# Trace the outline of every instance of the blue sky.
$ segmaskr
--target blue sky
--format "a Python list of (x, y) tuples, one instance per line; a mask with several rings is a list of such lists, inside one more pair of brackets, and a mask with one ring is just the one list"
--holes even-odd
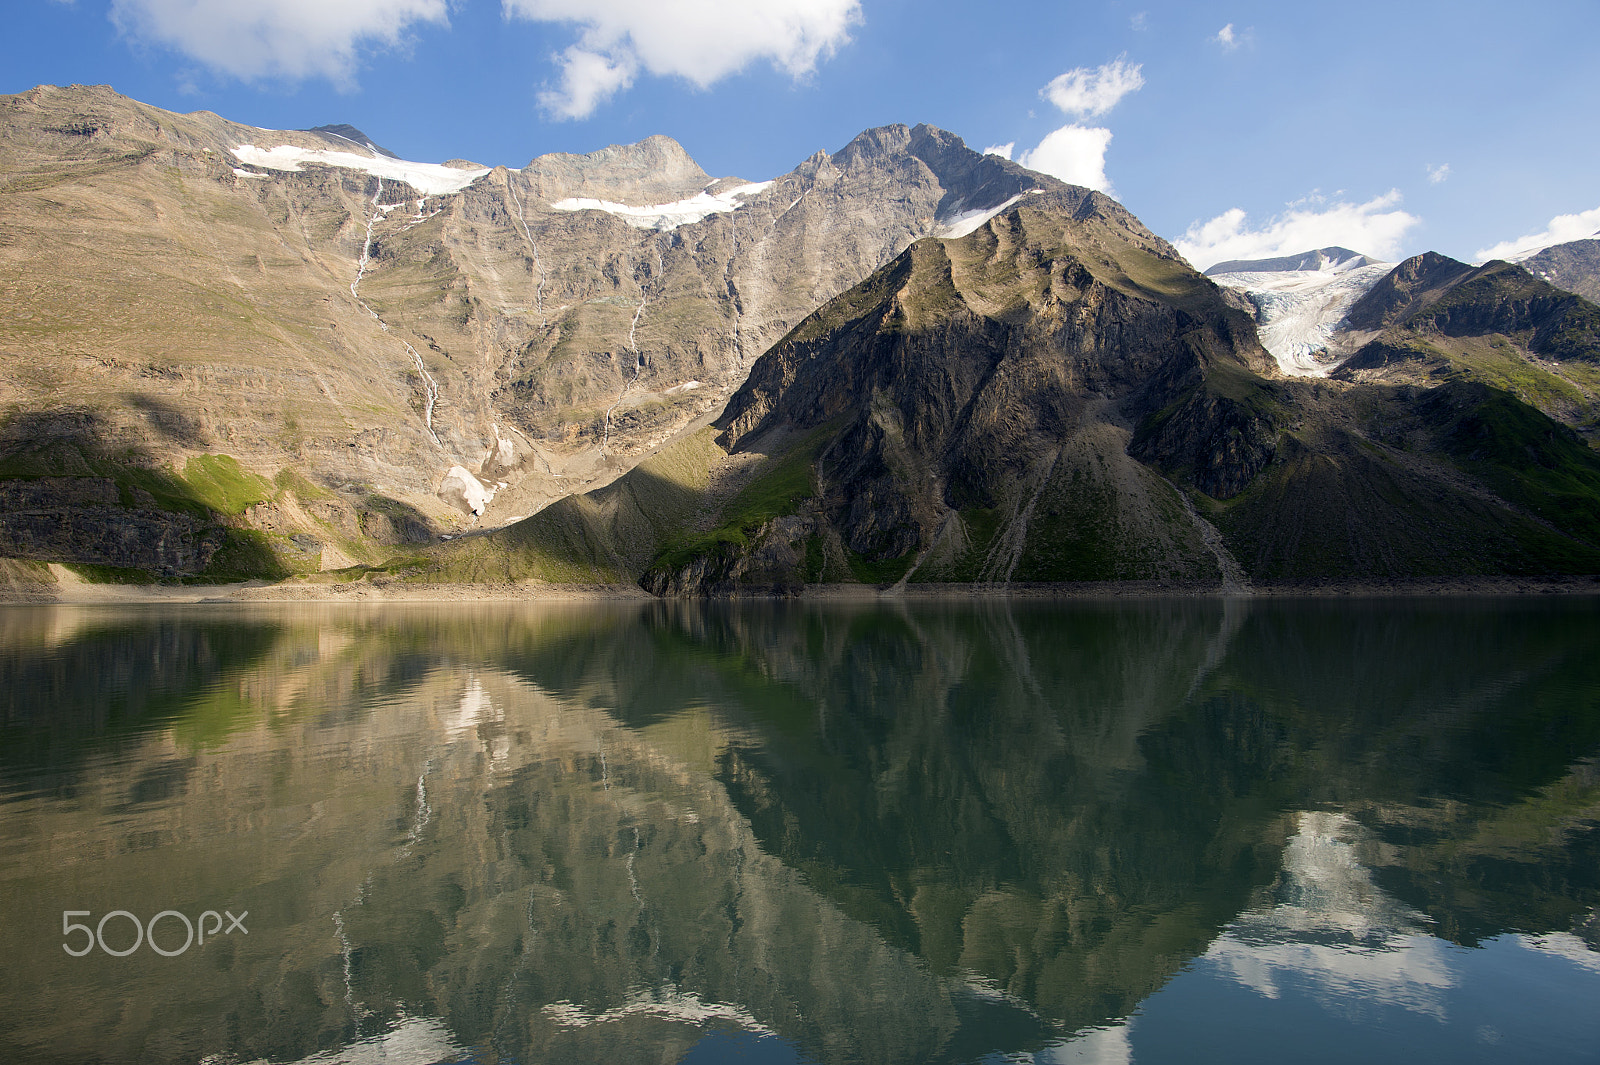
[(983, 7), (930, 0), (114, 0), (11, 0), (0, 50), (0, 92), (19, 92), (39, 83), (108, 83), (122, 93), (172, 111), (212, 110), (237, 121), (277, 129), (348, 121), (403, 157), (432, 163), (455, 157), (518, 167), (544, 151), (584, 152), (662, 132), (679, 140), (709, 173), (761, 180), (790, 169), (818, 149), (836, 150), (864, 127), (924, 121), (961, 134), (974, 149), (1009, 146), (1013, 159), (1106, 189), (1204, 268), (1210, 260), (1290, 252), (1335, 242), (1390, 259), (1432, 248), (1461, 259), (1600, 231), (1600, 5), (1593, 0), (1341, 2), (1003, 1)]

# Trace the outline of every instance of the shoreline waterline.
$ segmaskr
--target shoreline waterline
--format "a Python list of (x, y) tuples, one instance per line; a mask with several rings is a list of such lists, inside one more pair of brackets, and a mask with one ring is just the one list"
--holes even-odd
[[(735, 595), (708, 597), (720, 601), (798, 600), (803, 601), (919, 601), (1005, 599), (1139, 599), (1156, 598), (1239, 599), (1326, 598), (1394, 598), (1600, 595), (1600, 575), (1558, 578), (1473, 577), (1312, 581), (1255, 585), (1245, 593), (1225, 592), (1217, 584), (1156, 581), (1053, 583), (863, 585), (859, 584), (808, 585), (792, 593), (771, 589), (740, 589)], [(632, 584), (555, 584), (540, 582), (430, 584), (397, 580), (366, 580), (337, 584), (290, 581), (207, 585), (44, 583), (0, 587), (0, 605), (80, 605), (290, 602), (376, 602), (413, 603), (623, 601), (646, 601), (660, 598)]]

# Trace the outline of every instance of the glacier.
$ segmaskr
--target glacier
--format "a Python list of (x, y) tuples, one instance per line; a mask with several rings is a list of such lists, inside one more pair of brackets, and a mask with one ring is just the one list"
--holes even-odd
[(1315, 269), (1274, 269), (1271, 262), (1260, 263), (1268, 269), (1236, 269), (1250, 263), (1228, 263), (1229, 270), (1209, 275), (1216, 283), (1243, 293), (1255, 307), (1260, 340), (1286, 374), (1298, 376), (1325, 376), (1343, 360), (1336, 337), (1350, 307), (1396, 266), (1392, 263), (1378, 262), (1361, 255), (1333, 256), (1318, 253)]

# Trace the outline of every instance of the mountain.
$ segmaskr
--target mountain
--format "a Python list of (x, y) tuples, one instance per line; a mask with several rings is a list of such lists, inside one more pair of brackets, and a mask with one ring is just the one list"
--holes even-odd
[[(710, 177), (670, 138), (535, 159), (521, 169), (395, 160), (357, 129), (265, 132), (204, 113), (173, 115), (96, 88), (44, 88), (0, 100), (0, 367), (0, 540), (11, 558), (72, 563), (95, 579), (212, 578), (341, 572), (316, 579), (635, 581), (662, 595), (733, 595), (843, 585), (1143, 582), (1153, 589), (1600, 573), (1600, 457), (1583, 442), (1595, 432), (1600, 309), (1508, 263), (1473, 268), (1430, 253), (1390, 269), (1342, 248), (1233, 273), (1348, 299), (1365, 271), (1385, 274), (1339, 316), (1342, 365), (1289, 374), (1258, 339), (1259, 303), (1202, 276), (1114, 200), (982, 155), (933, 127), (882, 126), (769, 181)], [(1329, 300), (1277, 321), (1326, 324)]]
[(1558, 288), (1580, 295), (1592, 301), (1600, 302), (1600, 239), (1591, 238), (1551, 246), (1518, 260), (1523, 267), (1536, 276)]
[[(1600, 573), (1600, 459), (1574, 431), (1503, 388), (1492, 387), (1474, 364), (1435, 380), (1370, 370), (1324, 378), (1284, 375), (1256, 339), (1251, 318), (1115, 202), (1081, 188), (1027, 196), (962, 238), (926, 238), (811, 316), (765, 354), (713, 425), (681, 439), (606, 488), (558, 502), (527, 521), (408, 562), (418, 580), (637, 580), (655, 594), (727, 596), (792, 592), (808, 586), (1065, 583), (1245, 591), (1252, 587), (1492, 576), (1535, 577)], [(1451, 314), (1433, 293), (1431, 272), (1403, 263), (1396, 279), (1356, 309), (1392, 321), (1384, 337), (1422, 328), (1430, 309), (1467, 330), (1500, 321)], [(1594, 354), (1597, 347), (1568, 330), (1552, 340)], [(1561, 320), (1559, 306), (1506, 304)], [(1589, 305), (1573, 296), (1566, 310), (1578, 322)]]
[(1600, 430), (1600, 307), (1534, 276), (1521, 266), (1496, 260), (1476, 268), (1430, 251), (1405, 261), (1350, 308), (1345, 321), (1350, 337), (1361, 346), (1334, 373), (1343, 380), (1431, 386), (1445, 381), (1474, 380), (1502, 389), (1593, 441)]
[(0, 100), (0, 296), (7, 310), (0, 323), (0, 485), (10, 554), (164, 574), (270, 575), (378, 561), (400, 547), (531, 513), (576, 490), (606, 483), (689, 425), (715, 415), (761, 353), (813, 310), (925, 236), (969, 228), (1030, 190), (1062, 187), (932, 127), (883, 126), (767, 182), (709, 176), (666, 136), (583, 155), (541, 155), (522, 169), (399, 161), (351, 126), (268, 132), (205, 113), (173, 115), (98, 87), (41, 87)]
[(1255, 318), (1263, 345), (1274, 355), (1284, 373), (1309, 376), (1326, 375), (1349, 351), (1341, 336), (1344, 316), (1353, 304), (1394, 267), (1342, 247), (1328, 247), (1296, 255), (1257, 260), (1232, 260), (1216, 264), (1204, 272), (1217, 283), (1243, 294)]
[(352, 142), (356, 146), (389, 158), (399, 160), (399, 155), (374, 143), (365, 133), (353, 126), (345, 123), (336, 123), (309, 128), (303, 132), (323, 134)]

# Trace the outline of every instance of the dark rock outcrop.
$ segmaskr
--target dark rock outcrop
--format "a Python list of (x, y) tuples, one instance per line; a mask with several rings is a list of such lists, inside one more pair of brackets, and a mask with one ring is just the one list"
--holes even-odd
[(82, 477), (0, 482), (0, 539), (10, 557), (33, 560), (86, 563), (141, 570), (165, 577), (200, 573), (225, 541), (225, 534), (212, 523), (158, 509), (148, 493), (126, 505), (116, 483), (108, 478)]

